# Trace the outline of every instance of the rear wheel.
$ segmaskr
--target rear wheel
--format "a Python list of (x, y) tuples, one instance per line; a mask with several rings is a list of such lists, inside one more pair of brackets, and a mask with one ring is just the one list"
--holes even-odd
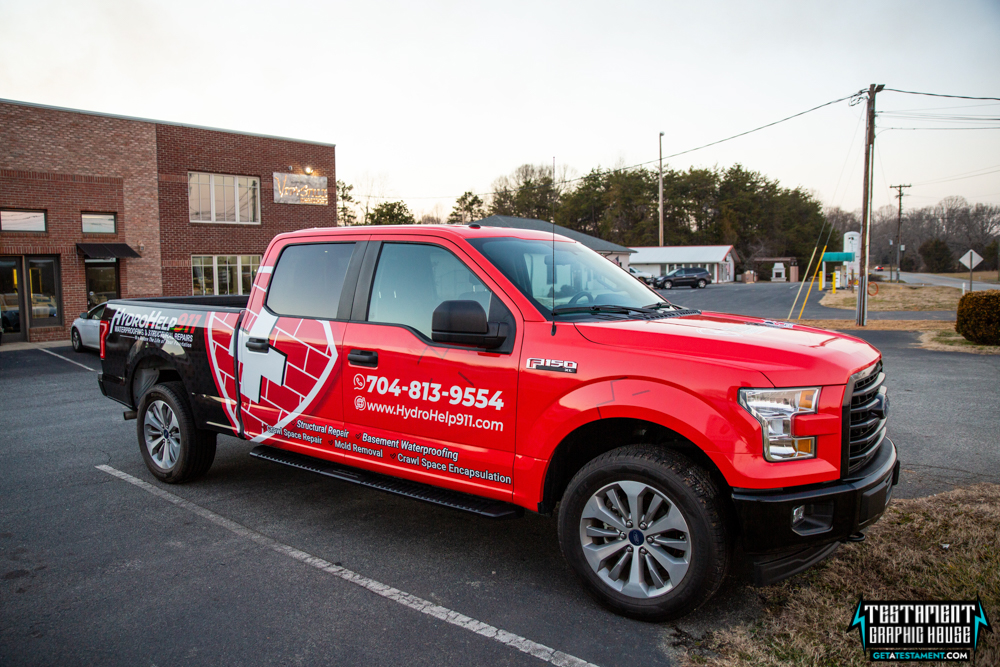
[(697, 283), (697, 287), (700, 288), (705, 288), (707, 284), (706, 280), (702, 279), (699, 279)]
[(73, 328), (71, 334), (71, 340), (74, 351), (79, 352), (83, 352), (83, 347), (81, 337), (79, 331), (75, 328)]
[(181, 382), (168, 382), (153, 386), (143, 397), (140, 402), (137, 421), (137, 432), (140, 449), (144, 460), (151, 473), (160, 480), (169, 483), (180, 483), (195, 479), (205, 474), (214, 460), (216, 449), (216, 433), (196, 428), (184, 386)]
[(558, 524), (560, 545), (564, 555), (594, 599), (616, 612), (639, 620), (660, 621), (685, 615), (710, 598), (721, 585), (729, 564), (729, 541), (717, 489), (703, 469), (678, 454), (658, 447), (633, 445), (613, 450), (594, 459), (578, 472), (569, 485), (560, 505)]

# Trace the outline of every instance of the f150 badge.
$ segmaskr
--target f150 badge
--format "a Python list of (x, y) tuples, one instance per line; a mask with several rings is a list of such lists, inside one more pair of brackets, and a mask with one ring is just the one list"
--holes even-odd
[(526, 364), (527, 369), (568, 373), (576, 374), (578, 366), (577, 362), (573, 361), (551, 359), (535, 358), (528, 358)]

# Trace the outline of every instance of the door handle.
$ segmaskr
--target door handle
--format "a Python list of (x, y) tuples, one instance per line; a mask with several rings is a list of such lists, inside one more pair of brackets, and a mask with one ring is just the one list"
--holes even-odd
[(377, 351), (361, 350), (351, 350), (348, 355), (348, 359), (351, 364), (355, 365), (375, 368), (378, 364), (378, 355)]
[(248, 350), (260, 352), (267, 352), (269, 347), (268, 339), (264, 338), (249, 338), (245, 345)]

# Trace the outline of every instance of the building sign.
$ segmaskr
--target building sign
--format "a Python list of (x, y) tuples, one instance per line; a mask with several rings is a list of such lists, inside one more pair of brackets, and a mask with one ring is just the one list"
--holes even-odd
[(274, 203), (328, 205), (327, 177), (311, 176), (296, 174), (274, 172), (273, 179)]

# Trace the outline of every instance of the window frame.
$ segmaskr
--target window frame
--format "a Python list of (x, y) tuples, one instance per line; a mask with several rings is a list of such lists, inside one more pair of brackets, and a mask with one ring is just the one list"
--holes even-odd
[[(117, 222), (117, 212), (111, 212), (81, 211), (80, 215), (81, 221), (81, 230), (83, 234), (91, 234), (105, 236), (115, 235), (118, 233)], [(87, 231), (84, 227), (84, 220), (86, 216), (111, 216), (113, 228), (111, 232)]]
[[(261, 177), (243, 174), (225, 174), (188, 170), (186, 185), (188, 189), (188, 223), (193, 224), (255, 225), (261, 225), (261, 183), (263, 179)], [(246, 178), (256, 182), (256, 205), (255, 209), (256, 221), (240, 221), (239, 190), (239, 184), (237, 179), (234, 186), (236, 221), (217, 220), (216, 207), (216, 176), (238, 179)], [(209, 176), (209, 186), (210, 220), (195, 220), (191, 218), (191, 184), (190, 179), (192, 175)]]
[[(9, 207), (0, 208), (0, 233), (15, 234), (44, 234), (48, 233), (48, 213), (47, 209), (36, 209)], [(2, 219), (2, 213), (38, 213), (42, 214), (43, 220), (43, 230), (8, 230), (3, 228)]]
[[(192, 296), (220, 296), (218, 275), (220, 257), (237, 257), (236, 270), (238, 292), (234, 295), (245, 296), (250, 296), (256, 276), (264, 256), (250, 253), (225, 253), (220, 255), (192, 254), (190, 263), (192, 283)], [(212, 282), (213, 292), (209, 294), (195, 294), (194, 289), (194, 272), (195, 266), (194, 261), (195, 257), (203, 258), (210, 257), (212, 261)], [(250, 291), (243, 293), (242, 277), (243, 257), (257, 258), (257, 271), (252, 273), (250, 283)], [(230, 294), (221, 296), (234, 296)]]
[[(270, 276), (265, 294), (261, 303), (261, 309), (278, 317), (288, 317), (321, 321), (336, 321), (347, 322), (353, 320), (351, 315), (358, 283), (361, 265), (369, 245), (367, 238), (357, 239), (349, 237), (343, 239), (339, 238), (333, 239), (320, 239), (289, 243), (281, 247), (278, 256), (270, 270)], [(276, 311), (268, 305), (268, 300), (275, 273), (286, 250), (290, 248), (308, 245), (323, 245), (327, 244), (353, 244), (354, 246), (348, 265), (341, 291), (336, 317), (332, 318), (312, 317), (306, 317), (298, 315), (286, 315)]]

